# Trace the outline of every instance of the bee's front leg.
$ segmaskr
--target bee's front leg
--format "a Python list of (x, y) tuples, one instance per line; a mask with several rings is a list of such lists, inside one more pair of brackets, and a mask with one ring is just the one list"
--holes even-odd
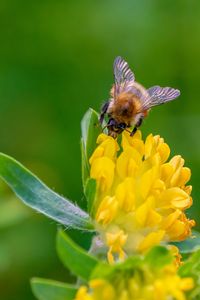
[(131, 136), (132, 136), (136, 133), (137, 129), (141, 126), (144, 116), (142, 115), (141, 114), (137, 121), (130, 135)]
[(136, 127), (138, 126), (135, 126), (130, 134), (130, 136), (133, 136), (136, 132), (138, 128)]
[(101, 113), (100, 114), (99, 121), (102, 125), (104, 118), (104, 117), (107, 111), (109, 105), (109, 101), (108, 101), (104, 103), (101, 108)]

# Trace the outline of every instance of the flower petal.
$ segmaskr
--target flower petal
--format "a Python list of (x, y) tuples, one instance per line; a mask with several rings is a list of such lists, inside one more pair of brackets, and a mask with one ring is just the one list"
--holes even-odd
[(116, 166), (117, 172), (120, 178), (123, 179), (127, 177), (134, 177), (139, 165), (141, 164), (142, 160), (142, 158), (138, 151), (133, 148), (129, 147), (127, 147), (124, 152), (121, 153), (117, 160)]
[(165, 231), (163, 230), (159, 230), (156, 232), (152, 232), (147, 235), (140, 244), (138, 250), (141, 252), (143, 252), (160, 243), (160, 242), (163, 238), (165, 234)]
[(92, 178), (96, 179), (98, 186), (101, 192), (106, 192), (111, 188), (114, 178), (114, 173), (115, 165), (111, 159), (107, 157), (101, 157), (94, 160), (91, 166), (90, 174), (91, 178)]
[(185, 209), (191, 206), (191, 200), (188, 194), (180, 188), (176, 187), (174, 187), (166, 190), (162, 193), (161, 200), (162, 204), (167, 207), (174, 207), (175, 209), (179, 208), (180, 209)]

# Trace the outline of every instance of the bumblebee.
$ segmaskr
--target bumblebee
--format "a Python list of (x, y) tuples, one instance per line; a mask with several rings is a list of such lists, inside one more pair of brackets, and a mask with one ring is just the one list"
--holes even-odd
[(140, 84), (135, 81), (135, 76), (129, 67), (128, 63), (121, 57), (117, 57), (114, 62), (114, 78), (115, 82), (111, 89), (110, 94), (111, 98), (106, 102), (102, 105), (99, 122), (102, 124), (106, 114), (108, 117), (108, 121), (106, 126), (108, 129), (108, 134), (114, 138), (115, 138), (124, 130), (128, 130), (127, 128), (133, 127), (132, 131), (129, 132), (132, 137), (142, 123), (143, 119), (148, 115), (148, 113), (152, 107), (166, 103), (175, 99), (180, 95), (180, 90), (169, 87), (154, 86), (148, 89), (146, 89)]

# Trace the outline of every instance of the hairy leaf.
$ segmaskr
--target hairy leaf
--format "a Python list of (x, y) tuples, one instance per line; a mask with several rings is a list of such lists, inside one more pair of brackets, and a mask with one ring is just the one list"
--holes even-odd
[(54, 220), (64, 225), (78, 229), (83, 230), (91, 230), (93, 227), (89, 217), (86, 213), (77, 206), (72, 203), (68, 200), (62, 197), (50, 189), (43, 183), (33, 174), (27, 169), (18, 162), (12, 158), (4, 154), (0, 153), (0, 176), (11, 188), (15, 193), (24, 203)]

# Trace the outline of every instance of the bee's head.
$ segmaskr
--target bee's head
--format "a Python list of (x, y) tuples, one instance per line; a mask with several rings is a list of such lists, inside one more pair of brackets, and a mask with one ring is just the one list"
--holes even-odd
[(125, 130), (127, 126), (125, 123), (118, 123), (115, 119), (111, 118), (110, 118), (107, 124), (108, 132), (109, 135), (115, 138), (116, 138), (118, 134), (119, 134)]

